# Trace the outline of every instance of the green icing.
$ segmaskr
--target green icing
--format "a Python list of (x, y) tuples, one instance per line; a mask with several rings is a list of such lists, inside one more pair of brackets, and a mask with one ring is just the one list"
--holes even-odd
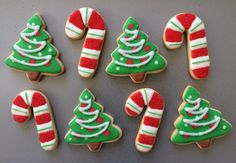
[[(221, 112), (219, 112), (219, 111), (209, 107), (209, 103), (207, 100), (200, 98), (200, 94), (194, 87), (190, 86), (188, 86), (185, 90), (183, 95), (183, 99), (184, 101), (179, 109), (179, 113), (180, 115), (176, 121), (174, 125), (176, 129), (173, 133), (171, 137), (172, 142), (179, 144), (191, 143), (195, 143), (214, 138), (223, 136), (227, 134), (231, 131), (232, 127), (230, 123), (221, 117)], [(184, 122), (184, 119), (192, 120), (197, 118), (202, 116), (203, 117), (196, 121), (194, 125)], [(195, 107), (196, 108), (195, 113), (197, 112), (200, 114), (192, 114), (186, 111), (186, 108), (193, 108)], [(188, 102), (190, 101), (188, 100), (197, 101), (197, 99), (200, 99), (200, 103), (199, 107), (197, 107), (197, 103), (193, 104), (192, 102)], [(208, 108), (206, 114), (198, 112), (202, 111), (206, 108)], [(217, 117), (220, 121), (214, 121)], [(203, 124), (204, 123), (207, 125), (200, 125), (198, 124)], [(184, 134), (182, 133), (180, 132), (184, 132)]]
[[(139, 25), (137, 21), (136, 21), (131, 17), (129, 17), (126, 21), (123, 27), (123, 31), (124, 31), (121, 35), (117, 40), (118, 46), (118, 48), (114, 50), (112, 54), (111, 54), (113, 59), (111, 63), (107, 66), (106, 71), (108, 74), (113, 75), (127, 75), (135, 73), (142, 73), (140, 72), (148, 73), (161, 71), (167, 66), (167, 62), (164, 57), (161, 56), (158, 52), (158, 48), (152, 43), (148, 41), (148, 37), (146, 33), (139, 31)], [(137, 48), (141, 48), (140, 50), (135, 52), (129, 53), (128, 57), (121, 54), (120, 50), (130, 50), (134, 49), (134, 45), (139, 43), (143, 40), (146, 41), (142, 44), (138, 46), (135, 47)], [(122, 40), (123, 39), (131, 38), (136, 34), (127, 32), (127, 30), (132, 31), (130, 32), (137, 31), (138, 33), (138, 38), (126, 41), (129, 44), (125, 44)], [(148, 56), (141, 59), (139, 58), (146, 55), (150, 52), (152, 52), (153, 56), (149, 58)], [(127, 65), (128, 66), (125, 66), (117, 64), (117, 62)], [(132, 58), (129, 56), (133, 56), (137, 58)], [(145, 64), (143, 63), (148, 60)], [(148, 46), (148, 51), (147, 49)]]
[[(64, 139), (68, 143), (76, 145), (77, 144), (84, 144), (100, 142), (107, 142), (114, 141), (120, 138), (121, 136), (121, 131), (119, 127), (113, 124), (113, 119), (107, 114), (103, 113), (103, 106), (96, 102), (94, 97), (91, 92), (87, 89), (85, 89), (80, 96), (80, 102), (78, 106), (73, 111), (75, 116), (74, 117), (69, 123), (70, 130), (67, 133)], [(85, 109), (85, 113), (93, 113), (97, 111), (99, 112), (97, 118), (95, 114), (89, 115), (85, 115), (85, 114), (81, 112), (80, 108), (82, 108), (86, 106), (90, 106), (86, 111)], [(87, 121), (92, 119), (94, 120), (88, 123), (82, 123), (82, 125), (87, 125), (85, 126), (81, 126), (81, 124), (77, 123), (76, 120), (81, 119), (84, 121)], [(104, 127), (99, 127), (97, 128), (98, 125), (105, 124), (105, 123), (109, 125)], [(89, 101), (87, 100), (91, 100), (91, 102), (87, 104), (88, 103), (83, 103), (83, 101)], [(76, 136), (72, 133), (74, 133), (82, 135), (84, 136)], [(95, 128), (93, 129), (91, 131), (91, 128)], [(91, 136), (91, 135), (95, 135), (96, 136)]]
[[(57, 74), (62, 72), (63, 70), (61, 61), (58, 58), (59, 53), (55, 47), (51, 44), (51, 39), (49, 33), (43, 28), (45, 28), (45, 24), (41, 17), (37, 14), (35, 14), (28, 20), (28, 24), (34, 27), (39, 26), (38, 32), (36, 33), (37, 30), (30, 28), (29, 26), (21, 32), (20, 37), (20, 38), (15, 44), (12, 49), (12, 54), (5, 60), (5, 64), (15, 69), (21, 70), (23, 71), (40, 72), (50, 74)], [(24, 53), (28, 55), (29, 56), (24, 56), (23, 54), (22, 56), (22, 51), (15, 47), (19, 47), (24, 50), (32, 50), (28, 52), (23, 52)], [(37, 49), (37, 45), (40, 46), (40, 42), (46, 42), (45, 46), (41, 49)], [(48, 61), (44, 58), (45, 59), (40, 59), (41, 57), (47, 57), (49, 56), (50, 58)], [(33, 43), (28, 41), (23, 36), (22, 38), (22, 34), (31, 41), (33, 41)], [(31, 34), (32, 33), (34, 34), (31, 36), (27, 36), (27, 34)], [(31, 51), (35, 50), (34, 52)], [(33, 57), (38, 57), (36, 58)]]

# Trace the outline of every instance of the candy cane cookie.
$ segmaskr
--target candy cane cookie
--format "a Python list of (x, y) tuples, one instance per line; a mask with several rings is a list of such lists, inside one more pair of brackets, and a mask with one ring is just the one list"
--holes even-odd
[(186, 30), (187, 36), (188, 57), (189, 63), (189, 71), (191, 75), (194, 79), (199, 79), (207, 77), (210, 65), (210, 59), (209, 61), (207, 42), (205, 28), (204, 24), (200, 18), (193, 14), (189, 13), (180, 13), (170, 19), (166, 26), (164, 30), (163, 39), (165, 46), (169, 49), (176, 49), (180, 47), (182, 45), (183, 41), (183, 32), (185, 32)]
[(152, 89), (148, 88), (144, 88), (136, 91), (130, 95), (126, 102), (125, 106), (125, 110), (128, 115), (132, 117), (136, 117), (136, 116), (140, 115), (144, 108), (146, 108), (137, 136), (135, 142), (136, 147), (138, 151), (143, 152), (147, 152), (151, 150), (155, 142), (157, 132), (160, 125), (161, 120), (164, 109), (164, 101), (161, 95), (156, 91)]
[(88, 28), (87, 36), (86, 36), (78, 66), (78, 72), (81, 76), (86, 78), (88, 77), (92, 77), (94, 74), (97, 68), (99, 58), (103, 45), (106, 30), (105, 23), (101, 15), (95, 10), (91, 8), (81, 8), (79, 9), (74, 11), (69, 17), (66, 23), (65, 30), (66, 35), (70, 38), (73, 39), (80, 39), (83, 37), (86, 30)]
[(21, 123), (25, 122), (31, 118), (32, 114), (31, 108), (32, 108), (38, 133), (39, 140), (42, 148), (47, 151), (52, 150), (56, 148), (58, 144), (58, 139), (57, 132), (49, 102), (46, 96), (42, 93), (38, 91), (32, 90), (25, 90), (17, 95), (13, 101), (11, 111), (13, 118), (16, 122)]

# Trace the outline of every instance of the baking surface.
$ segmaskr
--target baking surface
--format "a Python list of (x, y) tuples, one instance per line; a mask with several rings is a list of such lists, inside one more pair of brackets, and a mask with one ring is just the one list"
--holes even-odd
[[(122, 0), (118, 1), (112, 0), (82, 0), (78, 1), (66, 0), (44, 0), (31, 2), (26, 0), (0, 0), (1, 35), (0, 40), (0, 73), (1, 77), (0, 102), (1, 107), (0, 112), (0, 162), (9, 163), (15, 162), (22, 163), (32, 162), (36, 163), (49, 162), (61, 163), (66, 161), (70, 163), (107, 162), (117, 163), (122, 162), (137, 162), (186, 163), (220, 163), (225, 162), (230, 163), (236, 161), (235, 153), (236, 147), (236, 132), (234, 128), (236, 124), (236, 95), (236, 66), (235, 62), (236, 32), (236, 1), (232, 0), (209, 0), (201, 1), (177, 0), (173, 1), (169, 0)], [(18, 40), (20, 31), (26, 27), (26, 21), (36, 12), (40, 13), (46, 22), (48, 31), (54, 40), (54, 45), (59, 49), (67, 73), (57, 77), (45, 77), (39, 84), (28, 81), (24, 73), (17, 72), (7, 67), (2, 61), (10, 54), (12, 45)], [(181, 96), (184, 89), (189, 84), (195, 86), (201, 93), (203, 98), (208, 99), (211, 103), (211, 107), (219, 109), (223, 113), (223, 117), (232, 123), (233, 127), (231, 134), (223, 138), (214, 140), (210, 148), (203, 150), (198, 149), (196, 145), (179, 146), (171, 143), (169, 138), (174, 128), (173, 123), (178, 116), (177, 109), (181, 102)], [(110, 77), (105, 72), (105, 68), (111, 60), (110, 54), (117, 47), (116, 39), (122, 32), (122, 25), (129, 16), (133, 16), (140, 24), (140, 29), (149, 35), (149, 40), (158, 46), (161, 54), (168, 60), (168, 68), (160, 74), (148, 75), (143, 84), (133, 84), (129, 77)], [(91, 153), (86, 146), (73, 146), (64, 142), (63, 137), (69, 128), (68, 123), (73, 116), (72, 110), (78, 103), (78, 97), (84, 88), (89, 88), (96, 97), (98, 102), (104, 105), (106, 113), (110, 114), (114, 117), (115, 123), (123, 129), (123, 137), (117, 142), (104, 145), (99, 153)], [(163, 46), (162, 35), (165, 26), (169, 19), (176, 14), (183, 11), (195, 13), (205, 22), (206, 27), (211, 67), (208, 78), (197, 81), (192, 79), (188, 72), (186, 45), (174, 51), (169, 51)], [(101, 56), (98, 70), (94, 78), (90, 79), (81, 78), (77, 72), (77, 66), (84, 39), (80, 41), (74, 41), (67, 38), (64, 32), (64, 28), (67, 18), (72, 11), (82, 7), (91, 7), (99, 11), (106, 21), (107, 33), (103, 51)], [(17, 124), (13, 121), (10, 111), (12, 99), (20, 92), (26, 89), (35, 89), (44, 92), (51, 102), (59, 135), (59, 145), (56, 151), (46, 152), (40, 146), (37, 136), (36, 126), (33, 119), (24, 124)], [(149, 87), (157, 90), (164, 98), (166, 105), (164, 114), (154, 149), (148, 153), (141, 153), (135, 150), (134, 142), (142, 117), (130, 118), (124, 112), (125, 101), (132, 92), (143, 87)]]

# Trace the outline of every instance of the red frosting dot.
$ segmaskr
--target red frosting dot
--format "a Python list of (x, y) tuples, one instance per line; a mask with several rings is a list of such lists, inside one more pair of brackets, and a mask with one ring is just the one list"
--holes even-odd
[(46, 66), (50, 66), (51, 64), (50, 60), (49, 62), (44, 65)]
[(95, 110), (96, 109), (92, 108), (91, 107), (90, 112), (94, 112)]
[(87, 106), (87, 104), (83, 103), (81, 103), (80, 106), (83, 107)]
[(208, 119), (209, 117), (209, 115), (207, 113), (204, 117), (204, 119)]
[[(77, 134), (76, 137), (76, 138), (80, 138)], [(79, 134), (81, 133), (76, 133)]]
[(128, 27), (129, 30), (131, 30), (135, 27), (134, 26), (133, 24), (129, 24)]
[(150, 46), (145, 46), (144, 49), (146, 52), (150, 51)]
[(196, 126), (192, 125), (193, 130), (194, 129), (196, 129), (200, 126)]
[(20, 55), (21, 57), (25, 57), (21, 52)]
[(98, 123), (102, 123), (103, 121), (104, 120), (100, 117), (98, 117), (97, 120)]
[(189, 138), (189, 135), (185, 134), (184, 135), (183, 134), (184, 138)]
[(192, 113), (188, 113), (188, 116), (193, 116), (193, 114)]
[(93, 132), (93, 129), (88, 129), (87, 128), (88, 132)]
[(209, 126), (211, 129), (214, 125), (215, 124), (210, 124)]
[(129, 38), (128, 34), (127, 36), (126, 34), (125, 38)]
[(39, 44), (38, 44), (36, 45), (38, 49), (41, 45)]
[(105, 136), (109, 136), (110, 135), (110, 131), (108, 130), (107, 129), (104, 133)]
[(30, 59), (29, 63), (33, 64), (37, 62), (33, 59)]
[(132, 62), (132, 59), (129, 59), (125, 62), (128, 64), (132, 64), (133, 60)]
[(40, 31), (39, 30), (36, 34), (36, 36), (39, 36), (40, 35)]
[(138, 49), (137, 48), (137, 47), (133, 47), (132, 50)]
[(145, 62), (146, 60), (146, 58), (142, 58), (141, 60), (140, 58), (140, 62)]
[(140, 39), (140, 35), (138, 34), (136, 38), (135, 39), (135, 40), (139, 40)]

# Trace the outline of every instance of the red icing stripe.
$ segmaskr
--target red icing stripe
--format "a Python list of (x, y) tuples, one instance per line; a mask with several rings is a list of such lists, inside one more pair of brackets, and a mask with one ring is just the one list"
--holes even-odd
[(83, 67), (91, 69), (96, 69), (97, 65), (97, 61), (99, 60), (95, 59), (94, 59), (82, 57), (81, 56), (79, 65), (82, 67)]
[(49, 113), (44, 113), (46, 114), (42, 114), (40, 115), (35, 117), (36, 124), (39, 125), (45, 123), (47, 123), (51, 121), (51, 117)]
[(153, 109), (158, 109), (163, 110), (164, 102), (162, 98), (159, 94), (154, 92), (152, 97), (149, 103), (149, 107), (151, 107)]
[(182, 32), (171, 30), (173, 29), (167, 28), (165, 31), (165, 41), (170, 42), (181, 42), (182, 40), (182, 34), (183, 36)]
[(193, 70), (192, 71), (195, 77), (200, 78), (206, 78), (204, 77), (208, 76), (209, 67), (203, 67), (205, 68), (201, 68)]
[(102, 17), (97, 12), (93, 10), (88, 23), (88, 27), (94, 29), (99, 29), (104, 30), (105, 28), (105, 24)]
[(185, 29), (186, 30), (188, 30), (192, 24), (193, 21), (195, 20), (196, 16), (192, 14), (188, 13), (183, 13), (176, 16), (176, 18), (180, 21), (182, 25)]
[(146, 125), (154, 127), (158, 127), (160, 123), (160, 119), (150, 117), (146, 116), (144, 116), (143, 120), (143, 124)]
[(39, 133), (39, 139), (41, 143), (47, 142), (52, 140), (55, 139), (55, 134), (53, 130), (50, 131)]
[(85, 28), (81, 15), (80, 11), (78, 10), (75, 11), (71, 14), (69, 18), (69, 22), (71, 23), (82, 30)]
[(125, 107), (126, 113), (130, 116), (134, 117), (138, 115), (138, 114), (130, 109), (128, 108), (130, 107)]
[(95, 50), (99, 50), (100, 51), (102, 49), (103, 41), (104, 40), (91, 38), (86, 38), (84, 43), (84, 47), (90, 49)]
[(202, 38), (206, 36), (205, 30), (201, 30), (193, 33), (190, 33), (190, 38), (189, 36), (190, 41), (197, 39)]
[(200, 57), (203, 56), (207, 56), (208, 54), (208, 49), (209, 48), (206, 47), (202, 48), (194, 50), (191, 51), (191, 57), (194, 58)]
[(143, 143), (141, 144), (153, 145), (155, 141), (155, 136), (151, 136), (142, 134), (139, 134), (138, 138), (138, 142)]
[(20, 107), (27, 109), (28, 107), (28, 106), (25, 102), (23, 98), (19, 95), (13, 100), (13, 104)]
[(44, 96), (37, 92), (35, 92), (32, 97), (32, 102), (31, 106), (34, 107), (36, 107), (46, 104), (46, 100)]
[(136, 104), (140, 107), (144, 107), (145, 105), (145, 103), (141, 92), (139, 91), (137, 92), (136, 92), (133, 94), (132, 94), (130, 98), (136, 103), (134, 104)]
[(26, 122), (24, 121), (28, 120), (29, 117), (28, 116), (14, 115), (13, 114), (13, 118), (16, 122), (21, 123)]

